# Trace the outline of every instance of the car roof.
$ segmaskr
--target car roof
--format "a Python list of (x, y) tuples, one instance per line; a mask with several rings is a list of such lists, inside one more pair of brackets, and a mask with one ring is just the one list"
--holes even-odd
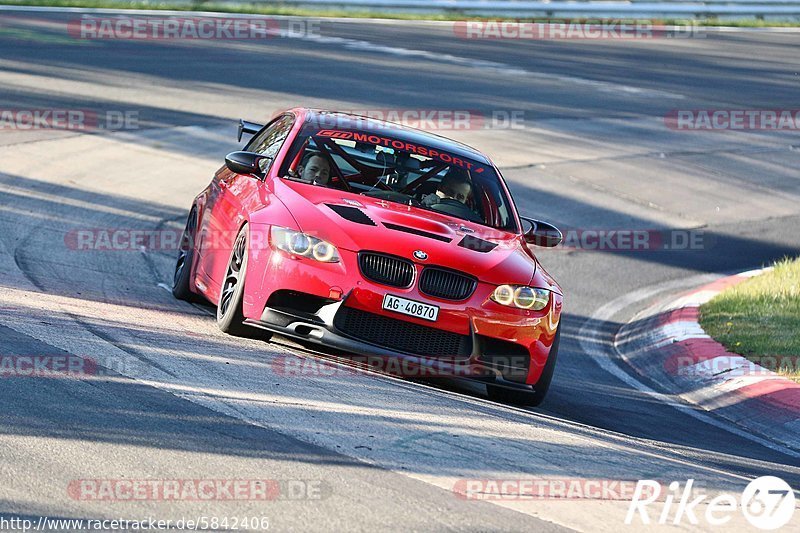
[(488, 157), (477, 150), (467, 145), (445, 137), (414, 128), (391, 122), (351, 113), (327, 110), (302, 108), (297, 110), (305, 113), (305, 123), (317, 121), (321, 127), (330, 127), (376, 134), (389, 134), (395, 139), (426, 146), (451, 153), (462, 157), (469, 158), (486, 165), (493, 165)]

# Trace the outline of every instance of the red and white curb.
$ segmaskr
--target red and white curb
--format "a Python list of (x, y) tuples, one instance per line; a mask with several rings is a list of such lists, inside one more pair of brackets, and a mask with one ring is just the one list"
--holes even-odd
[(722, 278), (671, 301), (648, 308), (620, 329), (613, 343), (623, 359), (639, 374), (657, 382), (684, 399), (752, 431), (787, 445), (796, 447), (800, 441), (800, 384), (779, 375), (736, 354), (731, 353), (707, 335), (699, 324), (699, 307), (724, 290), (765, 271), (757, 270)]

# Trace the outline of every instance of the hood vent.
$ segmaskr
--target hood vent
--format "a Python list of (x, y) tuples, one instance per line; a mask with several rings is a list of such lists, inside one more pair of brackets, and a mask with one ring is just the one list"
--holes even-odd
[(383, 224), (386, 228), (397, 231), (400, 231), (448, 243), (452, 241), (450, 238), (434, 233), (429, 232), (422, 230), (407, 227), (400, 225), (389, 223), (384, 222)]
[(343, 218), (352, 222), (365, 225), (376, 226), (375, 222), (361, 210), (355, 207), (332, 204), (324, 204), (327, 206)]
[(491, 252), (498, 245), (495, 243), (483, 240), (479, 238), (467, 235), (459, 242), (458, 246), (468, 249), (483, 253)]

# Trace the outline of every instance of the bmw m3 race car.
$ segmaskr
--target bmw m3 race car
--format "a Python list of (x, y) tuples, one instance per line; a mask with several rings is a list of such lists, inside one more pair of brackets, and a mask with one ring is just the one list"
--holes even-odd
[(354, 355), (398, 359), (419, 367), (434, 366), (445, 375), (485, 382), (490, 399), (537, 406), (544, 399), (554, 372), (559, 344), (563, 291), (538, 262), (528, 245), (557, 246), (562, 234), (550, 224), (520, 217), (497, 167), (479, 151), (445, 138), (396, 124), (348, 114), (306, 109), (291, 109), (263, 126), (241, 120), (239, 134), (255, 134), (242, 151), (230, 153), (207, 187), (195, 198), (189, 214), (174, 275), (173, 295), (186, 301), (201, 296), (217, 305), (217, 323), (224, 332), (243, 335), (255, 328), (323, 345)]

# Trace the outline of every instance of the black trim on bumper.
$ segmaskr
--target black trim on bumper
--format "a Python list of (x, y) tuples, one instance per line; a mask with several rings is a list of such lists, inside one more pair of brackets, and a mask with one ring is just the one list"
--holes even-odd
[[(533, 392), (534, 386), (507, 379), (498, 367), (481, 360), (479, 335), (472, 334), (472, 352), (469, 358), (454, 359), (432, 358), (392, 350), (350, 337), (337, 330), (333, 323), (333, 316), (328, 320), (321, 316), (303, 316), (273, 309), (266, 308), (260, 320), (246, 319), (245, 324), (289, 337), (348, 352), (341, 357), (351, 354), (384, 358), (399, 358), (421, 369), (434, 369), (433, 373), (421, 371), (419, 376), (405, 376), (414, 378), (425, 379), (441, 378), (471, 381), (518, 390)], [(335, 306), (343, 304), (339, 302)]]

